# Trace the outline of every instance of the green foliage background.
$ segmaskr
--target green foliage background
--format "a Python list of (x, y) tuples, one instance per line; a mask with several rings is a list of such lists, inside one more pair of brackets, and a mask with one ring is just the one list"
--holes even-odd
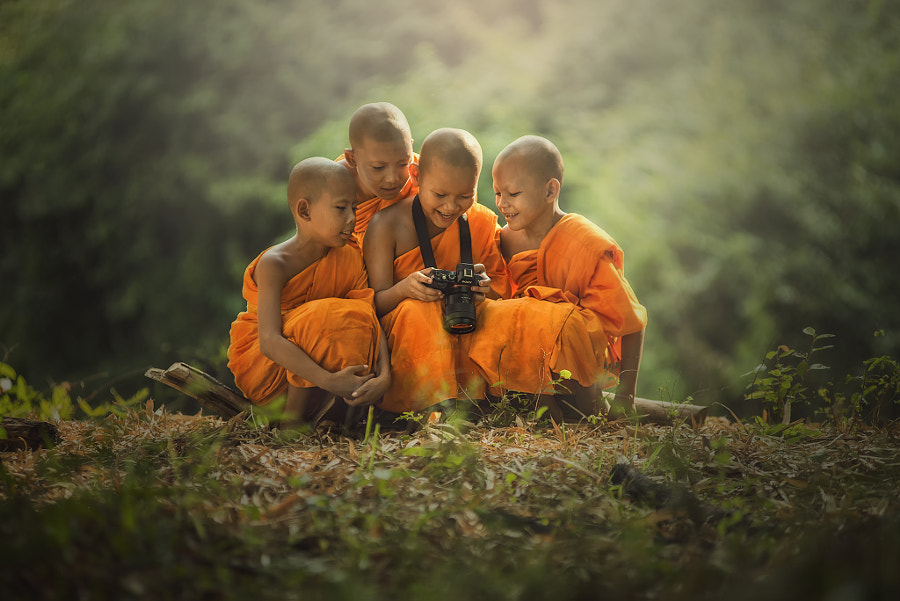
[(346, 122), (359, 103), (389, 99), (406, 112), (418, 141), (441, 125), (467, 128), (482, 142), (486, 161), (479, 192), (482, 203), (493, 206), (489, 167), (500, 148), (519, 135), (536, 132), (554, 140), (566, 156), (563, 209), (583, 213), (605, 228), (625, 247), (627, 275), (650, 314), (639, 394), (651, 398), (692, 395), (696, 402), (733, 401), (748, 383), (742, 376), (776, 343), (795, 344), (805, 326), (837, 335), (832, 356), (820, 359), (839, 370), (879, 354), (900, 354), (899, 282), (894, 265), (900, 244), (900, 6), (876, 0), (691, 0), (609, 0), (383, 1), (155, 2), (8, 0), (0, 5), (0, 352), (33, 382), (53, 378), (89, 380), (97, 374), (129, 374), (182, 359), (201, 364), (223, 379), (228, 326), (241, 307), (240, 273), (257, 252), (290, 231), (283, 200), (285, 176), (293, 162), (310, 155), (337, 156), (346, 144)]

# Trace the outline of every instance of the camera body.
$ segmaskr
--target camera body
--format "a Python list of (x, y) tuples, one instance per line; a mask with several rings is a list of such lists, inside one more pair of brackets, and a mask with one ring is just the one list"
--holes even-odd
[(475, 273), (473, 263), (459, 263), (455, 271), (437, 269), (433, 269), (430, 275), (433, 281), (426, 286), (442, 291), (444, 295), (444, 313), (443, 326), (446, 331), (452, 334), (461, 334), (468, 333), (474, 330), (476, 321), (474, 294), (469, 287), (479, 284), (481, 277)]

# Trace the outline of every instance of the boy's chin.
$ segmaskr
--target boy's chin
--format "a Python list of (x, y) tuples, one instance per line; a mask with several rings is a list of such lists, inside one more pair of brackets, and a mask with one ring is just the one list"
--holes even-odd
[(431, 224), (437, 229), (442, 231), (447, 229), (458, 221), (458, 218), (450, 222), (442, 221), (438, 223), (433, 220), (430, 220)]
[(339, 248), (347, 245), (351, 240), (346, 238), (342, 235), (332, 241), (334, 242), (328, 246), (335, 248)]

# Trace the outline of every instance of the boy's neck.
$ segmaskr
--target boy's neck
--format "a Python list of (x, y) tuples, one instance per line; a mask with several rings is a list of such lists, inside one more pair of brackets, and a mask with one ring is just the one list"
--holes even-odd
[(300, 261), (310, 264), (314, 263), (324, 257), (328, 252), (330, 247), (326, 246), (311, 239), (308, 235), (304, 235), (303, 231), (298, 229), (294, 237), (287, 241), (288, 251)]
[(547, 213), (546, 218), (541, 219), (531, 224), (523, 230), (523, 234), (527, 239), (537, 241), (538, 245), (545, 238), (550, 231), (566, 214), (557, 207)]
[(550, 219), (544, 220), (518, 231), (513, 231), (505, 227), (501, 237), (501, 251), (506, 260), (510, 260), (515, 255), (521, 252), (539, 249), (546, 237), (557, 223), (561, 220), (565, 213), (556, 208), (550, 215)]

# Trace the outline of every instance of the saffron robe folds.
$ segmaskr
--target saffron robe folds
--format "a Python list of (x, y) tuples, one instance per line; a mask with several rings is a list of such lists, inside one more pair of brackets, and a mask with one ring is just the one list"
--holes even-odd
[(507, 267), (513, 298), (486, 308), (484, 319), (494, 327), (504, 327), (508, 335), (504, 343), (498, 344), (486, 338), (474, 339), (468, 354), (491, 387), (491, 394), (500, 394), (505, 390), (529, 393), (550, 392), (549, 381), (564, 369), (570, 371), (574, 380), (585, 387), (598, 382), (604, 387), (615, 385), (617, 375), (616, 368), (620, 358), (620, 336), (641, 331), (647, 323), (647, 313), (624, 276), (623, 251), (606, 232), (578, 214), (567, 214), (549, 231), (538, 249), (520, 252), (511, 258)]
[[(443, 298), (430, 303), (407, 298), (380, 319), (391, 351), (392, 384), (381, 405), (383, 409), (397, 413), (422, 410), (444, 400), (456, 398), (460, 390), (474, 398), (484, 389), (484, 382), (467, 356), (467, 348), (473, 338), (495, 336), (496, 330), (489, 324), (484, 323), (481, 317), (486, 306), (497, 301), (485, 300), (476, 303), (476, 329), (469, 334), (451, 335), (443, 329)], [(496, 215), (483, 205), (475, 204), (466, 212), (471, 235), (473, 263), (483, 263), (493, 289), (500, 296), (509, 295), (509, 287), (499, 246), (499, 228)], [(431, 240), (437, 268), (455, 271), (460, 259), (459, 225), (453, 224)], [(396, 283), (414, 272), (425, 268), (420, 251), (417, 247), (394, 259), (393, 278)]]
[[(377, 211), (390, 206), (404, 199), (414, 196), (418, 193), (418, 186), (414, 185), (411, 176), (404, 185), (401, 191), (395, 199), (388, 201), (379, 197), (375, 197), (362, 202), (357, 205), (356, 214), (356, 224), (354, 230), (354, 238), (348, 243), (361, 252), (363, 241), (367, 227), (372, 217)], [(345, 154), (342, 154), (336, 161), (350, 169), (346, 162)], [(413, 163), (418, 163), (419, 155), (413, 152)]]
[[(282, 334), (309, 355), (322, 368), (334, 372), (353, 365), (369, 365), (372, 370), (377, 363), (381, 330), (374, 310), (374, 291), (368, 287), (367, 277), (360, 252), (349, 246), (330, 249), (324, 257), (288, 281), (281, 292)], [(239, 314), (231, 326), (228, 354), (228, 367), (234, 375), (236, 385), (247, 398), (257, 404), (264, 404), (286, 392), (288, 384), (303, 388), (315, 387), (312, 383), (289, 371), (260, 353), (257, 315), (258, 289), (253, 275), (263, 252), (246, 268), (243, 279), (243, 296), (247, 302), (247, 310)]]

